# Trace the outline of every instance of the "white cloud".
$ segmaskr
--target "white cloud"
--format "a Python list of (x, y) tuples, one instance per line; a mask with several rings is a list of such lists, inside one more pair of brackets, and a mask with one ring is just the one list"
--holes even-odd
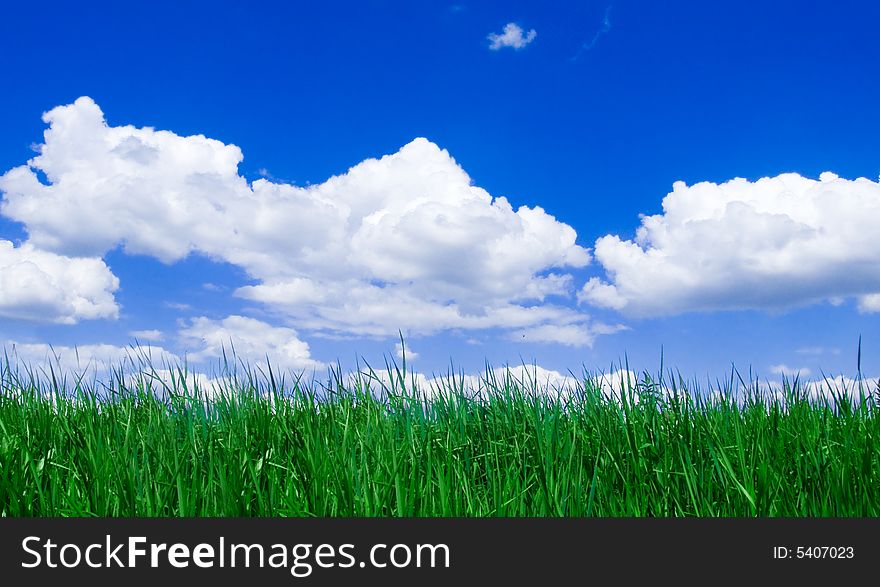
[[(49, 126), (37, 157), (0, 177), (0, 188), (5, 194), (1, 212), (25, 225), (32, 244), (58, 253), (99, 257), (119, 245), (127, 252), (150, 255), (170, 263), (196, 253), (242, 267), (257, 284), (239, 288), (235, 295), (262, 303), (298, 328), (334, 334), (391, 336), (401, 331), (424, 335), (447, 329), (521, 329), (548, 326), (588, 328), (588, 316), (553, 302), (573, 295), (572, 279), (565, 268), (586, 266), (590, 259), (588, 251), (576, 244), (576, 232), (538, 207), (513, 208), (505, 197), (494, 197), (476, 185), (448, 153), (426, 139), (416, 139), (390, 156), (367, 160), (321, 184), (303, 187), (261, 179), (250, 184), (237, 172), (242, 155), (238, 147), (200, 136), (181, 137), (171, 132), (130, 126), (108, 127), (98, 106), (87, 97), (49, 111), (44, 117)], [(37, 172), (43, 172), (49, 184), (40, 182)]]
[(838, 399), (845, 397), (855, 404), (862, 400), (862, 396), (868, 396), (880, 390), (880, 379), (873, 377), (864, 378), (860, 380), (843, 376), (836, 376), (810, 381), (804, 387), (807, 397), (813, 401), (821, 401), (826, 400), (836, 403)]
[(875, 313), (880, 312), (880, 293), (875, 293), (858, 297), (858, 310), (864, 313)]
[[(497, 368), (474, 375), (439, 376), (427, 381), (430, 390), (443, 392), (450, 389), (463, 390), (466, 395), (477, 398), (484, 397), (489, 389), (503, 389), (509, 382), (527, 394), (562, 400), (570, 399), (585, 391), (585, 382), (582, 378), (532, 364)], [(617, 370), (610, 373), (602, 373), (589, 376), (589, 381), (608, 401), (622, 402), (624, 397), (629, 401), (639, 402), (637, 386), (639, 379), (638, 375), (630, 370)], [(663, 389), (663, 393), (668, 394), (668, 390)]]
[(129, 335), (139, 341), (160, 341), (164, 339), (164, 334), (162, 331), (154, 329), (150, 329), (146, 330), (137, 330), (129, 332)]
[(705, 182), (690, 186), (677, 181), (672, 192), (663, 199), (663, 214), (644, 217), (633, 241), (609, 234), (596, 240), (595, 256), (607, 272), (608, 282), (591, 279), (578, 295), (580, 300), (596, 306), (616, 309), (633, 316), (667, 315), (691, 311), (738, 309), (780, 309), (826, 301), (858, 297), (863, 311), (875, 309), (880, 285), (880, 184), (867, 179), (845, 180), (831, 173), (823, 173), (818, 181), (790, 173), (751, 182), (740, 178), (721, 184)]
[(0, 240), (0, 316), (42, 322), (73, 324), (83, 319), (116, 318), (119, 310), (112, 293), (118, 288), (118, 280), (102, 260), (95, 258), (74, 258), (40, 250), (28, 243), (15, 247), (11, 241)]
[(600, 307), (608, 308), (618, 310), (622, 309), (627, 304), (627, 300), (619, 294), (616, 286), (605, 283), (599, 278), (591, 277), (577, 294), (578, 301), (582, 303), (587, 302)]
[[(840, 376), (800, 380), (796, 389), (798, 396), (814, 403), (823, 403), (828, 402), (833, 405), (839, 404), (839, 400), (844, 399), (854, 405), (859, 404), (863, 399), (869, 401), (872, 394), (876, 395), (880, 387), (880, 380), (876, 377), (866, 377), (857, 379), (839, 375)], [(787, 407), (789, 396), (793, 390), (785, 387), (781, 381), (777, 380), (758, 383), (758, 390), (761, 397), (769, 402), (779, 402), (783, 407)], [(742, 404), (755, 396), (755, 386), (750, 385), (746, 389), (739, 386), (723, 394), (719, 391), (713, 391), (708, 394), (708, 398), (713, 401), (724, 399)]]
[(509, 337), (513, 341), (528, 343), (551, 343), (577, 347), (586, 345), (591, 346), (597, 336), (602, 335), (612, 334), (629, 329), (625, 325), (617, 324), (606, 324), (599, 322), (588, 322), (584, 321), (579, 323), (561, 324), (545, 324), (512, 332)]
[(777, 364), (770, 367), (771, 373), (788, 377), (806, 377), (811, 374), (811, 370), (805, 367), (793, 368), (783, 364)]
[[(637, 388), (640, 379), (637, 373), (628, 369), (619, 369), (608, 373), (600, 373), (592, 378), (593, 382), (598, 388), (606, 399), (612, 400), (621, 403), (625, 400), (639, 403), (639, 396)], [(662, 391), (667, 394), (667, 389)]]
[[(516, 386), (525, 393), (553, 398), (567, 397), (579, 387), (578, 380), (557, 371), (546, 369), (536, 365), (520, 365), (518, 366), (497, 368), (477, 374), (455, 374), (428, 376), (423, 373), (410, 371), (406, 373), (390, 373), (384, 369), (362, 369), (348, 374), (347, 380), (352, 386), (359, 381), (362, 388), (369, 383), (373, 395), (380, 396), (389, 391), (396, 393), (415, 393), (427, 398), (454, 393), (463, 392), (465, 396), (475, 399), (485, 397), (489, 389), (501, 390), (509, 383)], [(400, 379), (401, 374), (405, 377), (403, 388)]]
[(424, 397), (430, 397), (433, 389), (433, 381), (422, 373), (409, 371), (405, 372), (390, 372), (385, 369), (373, 369), (365, 368), (348, 374), (347, 379), (349, 386), (353, 389), (365, 390), (368, 386), (373, 397), (387, 397), (388, 393), (399, 394), (419, 394)]
[(430, 397), (444, 395), (462, 393), (467, 397), (475, 399), (486, 398), (491, 391), (502, 391), (509, 386), (516, 388), (527, 395), (538, 396), (554, 399), (564, 399), (578, 389), (579, 383), (576, 379), (555, 371), (535, 365), (518, 365), (495, 368), (478, 374), (450, 374), (435, 376), (427, 380), (420, 390)]
[(395, 356), (401, 360), (405, 357), (408, 362), (418, 359), (419, 354), (414, 351), (409, 347), (399, 342), (395, 344)]
[(180, 331), (181, 343), (188, 349), (187, 358), (197, 363), (211, 361), (215, 362), (223, 356), (224, 349), (229, 360), (237, 359), (252, 364), (265, 363), (268, 359), (268, 364), (281, 369), (304, 370), (323, 369), (323, 364), (311, 358), (309, 345), (298, 338), (297, 332), (291, 328), (275, 327), (255, 319), (233, 315), (221, 320), (213, 320), (206, 317), (195, 318)]
[(178, 356), (159, 346), (143, 345), (132, 347), (107, 344), (92, 344), (76, 346), (52, 345), (45, 343), (23, 343), (11, 342), (5, 348), (19, 365), (23, 365), (46, 369), (50, 367), (66, 374), (89, 372), (105, 373), (111, 368), (126, 366), (141, 366), (149, 364), (157, 368), (172, 367), (181, 363)]
[(512, 48), (516, 50), (522, 49), (532, 42), (537, 37), (537, 33), (533, 28), (526, 33), (517, 23), (509, 22), (504, 27), (502, 33), (491, 33), (487, 37), (490, 42), (489, 48), (492, 50), (499, 50), (506, 47)]
[[(76, 346), (52, 345), (45, 343), (21, 343), (11, 342), (2, 349), (12, 361), (13, 369), (17, 369), (19, 375), (27, 380), (28, 372), (44, 383), (50, 382), (47, 374), (52, 373), (60, 386), (70, 393), (79, 384), (83, 390), (91, 390), (101, 393), (111, 389), (118, 389), (119, 377), (129, 390), (149, 390), (161, 397), (166, 396), (169, 390), (194, 392), (204, 399), (210, 399), (222, 393), (234, 393), (241, 388), (227, 376), (213, 378), (202, 372), (184, 366), (184, 361), (177, 355), (159, 346), (140, 344), (136, 346), (118, 346), (110, 344), (92, 344)], [(58, 390), (49, 388), (41, 390), (54, 395)]]
[[(437, 298), (436, 293), (424, 289), (421, 282), (374, 284), (361, 280), (335, 281), (312, 282), (307, 289), (300, 290), (298, 285), (288, 290), (285, 283), (242, 287), (236, 292), (239, 297), (260, 302), (293, 318), (300, 327), (304, 328), (362, 335), (392, 336), (401, 331), (417, 334), (429, 334), (448, 329), (520, 328), (534, 325), (551, 324), (561, 326), (587, 322), (587, 316), (560, 306), (545, 304), (521, 305), (509, 299), (487, 297), (480, 301), (464, 290), (451, 299)], [(305, 297), (312, 292), (322, 297), (316, 298)], [(282, 295), (284, 291), (290, 291), (290, 295)]]
[(527, 388), (559, 390), (572, 389), (579, 383), (577, 379), (554, 370), (544, 368), (537, 365), (520, 365), (512, 367), (494, 368), (494, 375), (496, 380), (503, 381), (505, 377), (510, 377), (515, 381), (521, 382)]
[(592, 344), (594, 337), (588, 325), (571, 324), (562, 326), (552, 325), (542, 325), (525, 329), (511, 333), (510, 340), (533, 343), (556, 343), (571, 346), (580, 346)]
[(794, 351), (796, 354), (816, 356), (825, 354), (838, 355), (841, 353), (840, 349), (835, 347), (809, 346), (801, 347)]
[(169, 392), (184, 393), (191, 397), (198, 397), (206, 401), (217, 399), (223, 396), (234, 396), (242, 391), (243, 383), (228, 375), (213, 377), (201, 372), (176, 367), (171, 369), (157, 368), (126, 371), (124, 380), (130, 389), (149, 389), (159, 397), (166, 397)]

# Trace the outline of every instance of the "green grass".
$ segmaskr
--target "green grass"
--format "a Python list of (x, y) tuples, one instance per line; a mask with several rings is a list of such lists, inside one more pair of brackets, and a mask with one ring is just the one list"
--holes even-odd
[(613, 398), (588, 375), (565, 394), (547, 394), (539, 382), (507, 376), (487, 379), (479, 396), (467, 393), (459, 377), (447, 377), (430, 400), (416, 392), (403, 370), (394, 369), (390, 387), (367, 374), (350, 381), (337, 376), (323, 383), (280, 379), (272, 372), (244, 371), (227, 379), (222, 390), (207, 402), (182, 369), (163, 381), (149, 365), (115, 371), (103, 381), (63, 380), (55, 372), (21, 370), (7, 360), (0, 377), (0, 514), (10, 516), (880, 516), (880, 424), (871, 382), (834, 392), (856, 394), (856, 399), (809, 400), (801, 383), (788, 381), (781, 397), (762, 394), (757, 384), (738, 381), (714, 386), (722, 399), (706, 400), (707, 394), (678, 378), (656, 384), (647, 376), (623, 384)]

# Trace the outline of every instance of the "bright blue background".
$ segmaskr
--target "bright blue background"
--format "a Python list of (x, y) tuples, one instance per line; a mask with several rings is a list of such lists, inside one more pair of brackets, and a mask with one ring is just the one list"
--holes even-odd
[[(584, 247), (608, 232), (631, 237), (641, 213), (655, 213), (674, 181), (750, 179), (792, 170), (814, 178), (827, 169), (847, 178), (880, 174), (880, 45), (877, 41), (880, 3), (872, 2), (481, 2), (177, 2), (5, 3), (0, 14), (0, 171), (25, 162), (44, 129), (40, 113), (86, 94), (97, 100), (111, 124), (150, 125), (185, 135), (199, 133), (240, 146), (246, 155), (240, 172), (253, 179), (263, 167), (275, 177), (300, 183), (321, 181), (366, 158), (392, 152), (418, 135), (447, 148), (479, 185), (518, 204), (538, 205), (575, 228)], [(858, 336), (865, 336), (865, 360), (880, 366), (880, 318), (857, 314), (851, 303), (842, 307), (820, 306), (776, 316), (750, 311), (629, 322), (632, 331), (600, 338), (592, 350), (505, 344), (466, 345), (453, 334), (412, 343), (425, 370), (441, 369), (451, 357), (466, 368), (523, 358), (556, 369), (604, 366), (626, 354), (639, 367), (656, 368), (663, 344), (667, 362), (689, 373), (723, 373), (731, 363), (764, 371), (773, 362), (852, 373)], [(64, 343), (127, 342), (125, 332), (138, 328), (173, 329), (174, 319), (187, 315), (163, 305), (167, 301), (187, 302), (218, 318), (247, 307), (224, 292), (205, 292), (203, 282), (236, 285), (240, 272), (196, 258), (172, 267), (114, 253), (107, 260), (122, 282), (123, 317), (118, 323), (90, 322), (73, 328), (1, 322), (0, 336)], [(391, 341), (336, 342), (308, 339), (318, 360), (348, 359), (358, 353), (374, 357), (390, 348)], [(488, 51), (486, 36), (512, 20), (539, 34), (525, 50)], [(611, 28), (574, 62), (570, 58), (599, 31), (609, 4)], [(840, 355), (801, 357), (793, 351), (802, 346), (838, 347)], [(1, 221), (0, 235), (21, 238), (20, 228)]]

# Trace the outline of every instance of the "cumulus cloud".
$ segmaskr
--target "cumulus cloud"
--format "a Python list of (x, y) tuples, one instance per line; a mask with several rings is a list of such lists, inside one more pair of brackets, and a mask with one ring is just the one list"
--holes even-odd
[[(637, 385), (641, 379), (634, 371), (622, 369), (613, 371), (609, 373), (587, 374), (588, 380), (533, 364), (497, 368), (473, 375), (435, 377), (427, 380), (428, 388), (435, 393), (450, 389), (463, 390), (467, 395), (477, 398), (485, 396), (488, 389), (503, 389), (509, 382), (527, 394), (561, 400), (571, 399), (584, 392), (587, 384), (599, 391), (605, 399), (619, 403), (625, 400), (638, 403), (639, 399)], [(668, 395), (670, 390), (662, 389), (662, 393)]]
[(234, 315), (220, 320), (215, 320), (205, 317), (194, 318), (180, 332), (181, 343), (188, 349), (187, 358), (195, 363), (219, 360), (225, 352), (228, 358), (237, 358), (253, 364), (266, 362), (270, 365), (281, 369), (308, 370), (323, 368), (323, 364), (311, 358), (309, 345), (298, 338), (297, 332), (291, 328), (277, 327), (255, 319)]
[(385, 399), (389, 394), (404, 394), (419, 395), (423, 397), (431, 397), (435, 389), (434, 380), (430, 379), (423, 373), (409, 371), (405, 373), (390, 371), (386, 369), (377, 369), (363, 368), (363, 369), (349, 373), (347, 377), (349, 388), (363, 390), (369, 388), (372, 396)]
[[(150, 390), (159, 397), (166, 397), (170, 391), (196, 393), (206, 401), (223, 394), (236, 394), (242, 387), (227, 375), (213, 377), (185, 366), (183, 359), (178, 355), (158, 346), (140, 344), (136, 346), (120, 346), (109, 344), (92, 344), (76, 346), (54, 345), (43, 343), (22, 343), (10, 342), (2, 349), (12, 360), (20, 375), (26, 378), (28, 372), (47, 382), (44, 375), (51, 372), (61, 388), (71, 393), (77, 385), (95, 391), (118, 390), (118, 384), (122, 383), (130, 390)], [(60, 389), (43, 389), (53, 395)]]
[(42, 322), (73, 324), (83, 319), (116, 318), (119, 310), (113, 295), (120, 283), (101, 259), (69, 257), (41, 250), (28, 243), (15, 247), (11, 241), (0, 240), (0, 316)]
[[(134, 387), (143, 381), (157, 392), (173, 389), (181, 390), (182, 381), (190, 391), (198, 389), (206, 398), (222, 391), (232, 393), (241, 389), (233, 377), (237, 364), (228, 372), (215, 369), (224, 349), (230, 357), (234, 346), (236, 359), (256, 368), (264, 366), (267, 358), (274, 369), (300, 371), (324, 366), (310, 358), (308, 345), (298, 340), (294, 331), (287, 328), (276, 328), (258, 321), (238, 316), (231, 316), (219, 322), (199, 317), (181, 332), (182, 343), (194, 351), (186, 355), (174, 353), (161, 346), (140, 343), (136, 346), (121, 346), (103, 343), (73, 346), (30, 343), (8, 342), (0, 351), (6, 352), (15, 366), (38, 375), (50, 370), (69, 384), (85, 374), (87, 384), (95, 380), (107, 385), (111, 385), (111, 371), (121, 374), (127, 385)], [(219, 378), (207, 375), (219, 371)]]
[[(593, 376), (592, 381), (606, 399), (619, 403), (630, 402), (639, 403), (640, 399), (638, 385), (641, 379), (635, 371), (628, 369), (618, 369), (607, 373), (601, 373)], [(664, 395), (669, 396), (672, 392), (665, 387), (657, 390)]]
[[(871, 398), (880, 391), (880, 380), (876, 377), (854, 378), (839, 375), (832, 377), (825, 377), (810, 379), (802, 378), (794, 389), (779, 380), (771, 380), (758, 384), (758, 394), (764, 399), (770, 402), (777, 402), (784, 407), (788, 406), (791, 393), (796, 392), (797, 396), (812, 403), (838, 405), (842, 402), (848, 402), (856, 406), (864, 401), (873, 402)], [(755, 394), (755, 386), (750, 385), (746, 387), (737, 387), (724, 393), (716, 390), (709, 393), (707, 397), (711, 402), (725, 400), (741, 404), (753, 398)], [(787, 379), (791, 379), (790, 375), (786, 374)]]
[(622, 330), (624, 326), (612, 326), (599, 323), (575, 323), (562, 325), (546, 324), (527, 328), (511, 333), (509, 338), (514, 341), (537, 343), (550, 343), (576, 347), (587, 345), (592, 345), (596, 337), (601, 334), (610, 334)]
[(880, 379), (873, 377), (856, 379), (840, 375), (839, 376), (816, 379), (807, 383), (803, 390), (808, 398), (813, 401), (828, 401), (834, 403), (841, 399), (848, 399), (855, 404), (880, 391)]
[(858, 297), (858, 310), (864, 313), (875, 313), (880, 312), (880, 293), (875, 293)]
[(105, 378), (111, 368), (122, 367), (127, 376), (134, 377), (145, 373), (158, 383), (170, 384), (173, 379), (181, 375), (178, 368), (187, 365), (188, 382), (204, 387), (224, 380), (213, 380), (204, 373), (215, 367), (225, 351), (231, 360), (234, 349), (235, 358), (251, 366), (264, 365), (267, 358), (271, 366), (280, 370), (308, 370), (322, 368), (323, 364), (311, 358), (308, 344), (298, 339), (295, 331), (289, 328), (275, 327), (254, 319), (237, 316), (230, 316), (222, 320), (213, 320), (203, 317), (195, 318), (180, 331), (180, 343), (188, 352), (184, 355), (174, 353), (160, 346), (140, 343), (136, 346), (119, 346), (111, 344), (92, 344), (73, 346), (12, 342), (5, 346), (15, 364), (42, 369), (50, 368), (67, 375), (88, 372)]
[(162, 331), (154, 329), (150, 329), (146, 330), (137, 330), (129, 332), (129, 335), (139, 341), (160, 341), (164, 339), (164, 334)]
[(405, 357), (407, 361), (413, 361), (417, 359), (420, 355), (407, 346), (406, 348), (402, 343), (399, 342), (395, 344), (395, 356), (401, 360)]
[(509, 377), (516, 381), (522, 382), (527, 387), (545, 388), (558, 390), (574, 388), (578, 383), (577, 379), (568, 375), (563, 374), (558, 371), (547, 369), (537, 365), (518, 365), (518, 366), (499, 368), (493, 369), (493, 374), (496, 380), (503, 381), (505, 377)]
[(237, 172), (242, 155), (238, 147), (199, 135), (186, 137), (148, 127), (108, 126), (99, 107), (87, 97), (44, 114), (48, 126), (38, 156), (0, 177), (3, 214), (25, 224), (32, 245), (60, 254), (99, 257), (118, 246), (128, 253), (150, 255), (170, 264), (194, 253), (242, 267), (255, 283), (238, 289), (234, 295), (260, 303), (299, 328), (330, 333), (387, 336), (403, 331), (422, 335), (448, 329), (524, 329), (550, 325), (591, 331), (588, 316), (554, 301), (573, 296), (572, 278), (565, 270), (585, 266), (591, 260), (587, 250), (576, 244), (576, 231), (538, 207), (513, 207), (505, 197), (494, 197), (475, 184), (449, 153), (426, 139), (416, 139), (393, 154), (363, 162), (325, 182), (305, 188), (263, 179), (250, 183)]
[(806, 346), (795, 349), (795, 354), (817, 356), (826, 354), (839, 355), (841, 351), (839, 348), (833, 347), (811, 346)]
[(495, 368), (474, 374), (454, 373), (428, 376), (424, 373), (412, 371), (403, 372), (390, 372), (384, 369), (363, 369), (348, 374), (347, 379), (351, 386), (360, 385), (362, 389), (368, 384), (373, 394), (382, 398), (386, 392), (413, 394), (426, 398), (434, 398), (451, 394), (463, 393), (467, 397), (477, 399), (487, 397), (489, 390), (501, 391), (510, 384), (527, 394), (556, 399), (567, 398), (583, 386), (576, 378), (536, 365), (520, 365)]
[(808, 377), (811, 373), (811, 369), (804, 367), (792, 368), (785, 364), (777, 364), (770, 367), (771, 373), (787, 377)]
[(470, 398), (479, 399), (488, 397), (491, 391), (502, 391), (509, 386), (516, 387), (525, 394), (556, 399), (562, 399), (569, 396), (578, 388), (578, 380), (562, 373), (535, 365), (519, 365), (495, 368), (474, 374), (451, 373), (417, 380), (420, 384), (418, 391), (429, 397), (444, 396), (461, 393)]
[(537, 32), (533, 29), (526, 32), (516, 23), (510, 22), (505, 25), (501, 33), (491, 33), (487, 37), (490, 42), (489, 47), (492, 50), (499, 50), (503, 48), (511, 48), (515, 50), (522, 49), (532, 42), (537, 37)]
[(605, 270), (608, 280), (591, 279), (579, 293), (579, 300), (595, 306), (613, 309), (634, 316), (668, 315), (692, 311), (743, 309), (782, 309), (824, 301), (837, 302), (846, 298), (858, 298), (863, 312), (879, 308), (880, 277), (880, 184), (864, 178), (848, 180), (826, 172), (817, 181), (792, 173), (751, 182), (741, 178), (720, 184), (705, 182), (690, 186), (678, 181), (662, 202), (663, 213), (644, 217), (632, 241), (612, 234), (597, 239), (594, 254)]
[(162, 347), (150, 345), (140, 345), (135, 347), (106, 344), (90, 344), (77, 346), (53, 345), (45, 343), (23, 343), (11, 342), (4, 348), (18, 364), (40, 369), (52, 368), (67, 374), (90, 372), (105, 373), (112, 368), (127, 366), (153, 365), (158, 368), (165, 367), (172, 368), (180, 363), (180, 357)]

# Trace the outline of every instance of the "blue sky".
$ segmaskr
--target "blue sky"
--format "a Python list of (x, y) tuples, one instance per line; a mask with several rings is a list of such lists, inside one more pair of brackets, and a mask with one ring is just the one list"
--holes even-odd
[[(876, 106), (880, 46), (873, 40), (880, 9), (874, 2), (762, 3), (535, 2), (207, 3), (179, 2), (9, 5), (0, 19), (0, 62), (6, 83), (0, 99), (1, 238), (11, 244), (0, 258), (0, 337), (31, 349), (91, 345), (126, 346), (137, 331), (170, 353), (209, 361), (221, 340), (241, 338), (240, 347), (299, 367), (393, 354), (396, 330), (403, 330), (423, 372), (444, 370), (451, 360), (465, 370), (523, 360), (556, 370), (606, 367), (626, 356), (638, 368), (656, 369), (660, 357), (689, 375), (723, 375), (732, 364), (773, 377), (773, 366), (852, 374), (860, 335), (867, 372), (880, 363), (880, 239), (880, 114)], [(368, 166), (341, 187), (323, 183), (365, 161), (401, 152), (384, 167)], [(12, 173), (35, 157), (41, 144), (50, 146), (31, 184)], [(632, 243), (642, 215), (658, 215), (646, 242)], [(54, 118), (58, 132), (49, 144), (42, 114), (75, 103)], [(242, 196), (265, 204), (263, 221), (250, 221)], [(522, 206), (545, 211), (536, 225), (516, 211)], [(480, 199), (482, 194), (507, 198), (508, 210)], [(322, 207), (296, 207), (314, 195)], [(236, 145), (244, 158), (237, 164), (227, 145)], [(288, 219), (291, 235), (271, 222)], [(187, 139), (198, 134), (221, 143)]]

